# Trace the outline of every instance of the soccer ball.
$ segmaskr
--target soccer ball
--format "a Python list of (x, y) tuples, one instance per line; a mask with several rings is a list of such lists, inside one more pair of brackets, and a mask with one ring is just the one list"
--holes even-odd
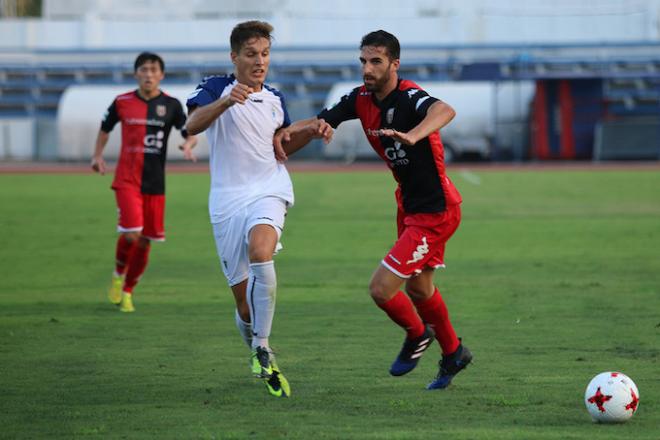
[(639, 393), (635, 384), (629, 377), (622, 373), (618, 372), (605, 372), (597, 375), (591, 380), (587, 387), (584, 398), (587, 409), (594, 421), (600, 423), (621, 423), (626, 421), (632, 417), (638, 408), (639, 402)]

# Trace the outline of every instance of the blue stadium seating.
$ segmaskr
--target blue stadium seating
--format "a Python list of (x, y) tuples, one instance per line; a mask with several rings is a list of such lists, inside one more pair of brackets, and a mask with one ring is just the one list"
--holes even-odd
[[(604, 94), (608, 110), (616, 114), (660, 112), (660, 43), (632, 42), (614, 44), (504, 45), (421, 46), (404, 47), (401, 71), (403, 77), (418, 81), (460, 81), (483, 80), (495, 81), (549, 79), (602, 78), (606, 80)], [(70, 84), (134, 84), (132, 61), (136, 51), (123, 49), (88, 50), (36, 50), (30, 53), (30, 62), (2, 62), (4, 56), (0, 51), (0, 117), (22, 115), (56, 115), (58, 98)], [(279, 86), (291, 102), (302, 101), (316, 109), (321, 108), (332, 85), (341, 81), (361, 81), (360, 68), (355, 47), (294, 47), (277, 49), (272, 60), (269, 81)], [(213, 48), (169, 49), (156, 50), (166, 59), (167, 83), (194, 84), (207, 75), (230, 72), (233, 66), (225, 57), (229, 50)]]

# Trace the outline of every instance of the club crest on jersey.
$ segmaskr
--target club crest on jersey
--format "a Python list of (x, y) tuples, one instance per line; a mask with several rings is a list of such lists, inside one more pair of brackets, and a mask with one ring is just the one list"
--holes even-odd
[(167, 110), (165, 105), (157, 105), (156, 108), (156, 112), (157, 116), (162, 117), (166, 116)]
[(394, 115), (394, 108), (391, 108), (387, 110), (386, 117), (386, 121), (388, 125), (391, 124), (392, 124)]

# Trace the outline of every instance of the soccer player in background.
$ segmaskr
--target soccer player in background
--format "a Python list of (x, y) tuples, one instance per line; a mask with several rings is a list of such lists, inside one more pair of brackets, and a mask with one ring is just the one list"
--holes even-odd
[[(231, 59), (235, 69), (232, 75), (206, 77), (191, 94), (187, 102), (190, 116), (186, 125), (189, 133), (196, 134), (206, 130), (210, 146), (210, 164), (211, 186), (209, 198), (209, 212), (222, 269), (232, 291), (236, 304), (235, 321), (241, 335), (251, 349), (250, 363), (253, 376), (264, 379), (270, 393), (275, 396), (290, 396), (290, 385), (275, 362), (269, 341), (274, 314), (276, 294), (276, 274), (273, 259), (284, 227), (285, 215), (294, 202), (292, 183), (285, 166), (277, 162), (274, 151), (273, 139), (276, 131), (291, 124), (282, 94), (265, 83), (270, 59), (272, 25), (258, 21), (249, 21), (235, 25), (230, 37)], [(291, 142), (307, 142), (313, 138), (329, 139), (333, 130), (321, 120), (315, 120), (290, 133)]]
[(132, 299), (133, 291), (147, 265), (151, 241), (164, 241), (165, 169), (168, 136), (173, 126), (182, 130), (185, 141), (181, 147), (187, 160), (195, 160), (192, 151), (197, 142), (197, 137), (188, 135), (183, 129), (186, 118), (181, 102), (159, 90), (160, 83), (164, 77), (164, 63), (161, 57), (153, 53), (143, 52), (137, 56), (134, 65), (134, 73), (138, 86), (136, 90), (117, 96), (105, 113), (96, 141), (95, 149), (91, 164), (94, 171), (105, 174), (107, 166), (103, 158), (103, 151), (109, 139), (109, 134), (119, 121), (122, 126), (122, 138), (120, 154), (112, 184), (119, 212), (118, 227), (119, 236), (116, 247), (116, 263), (108, 295), (110, 301), (118, 305), (121, 312), (131, 312), (135, 310)]
[[(426, 388), (431, 389), (445, 389), (457, 374), (471, 362), (472, 355), (456, 336), (443, 299), (433, 281), (434, 269), (444, 266), (445, 245), (460, 224), (460, 195), (445, 173), (444, 154), (439, 130), (453, 119), (455, 112), (449, 105), (429, 95), (412, 81), (399, 78), (400, 46), (395, 36), (380, 30), (368, 34), (362, 38), (360, 59), (364, 84), (343, 96), (339, 103), (320, 112), (317, 117), (326, 121), (335, 129), (342, 121), (359, 118), (371, 146), (387, 164), (398, 184), (396, 191), (398, 240), (382, 260), (372, 277), (369, 288), (373, 300), (395, 323), (405, 330), (406, 336), (402, 349), (391, 366), (390, 373), (397, 377), (412, 371), (435, 336), (443, 352), (437, 376)], [(312, 118), (297, 122), (276, 136), (275, 145), (278, 159), (285, 160), (287, 155), (295, 152), (301, 145), (289, 143), (286, 131), (311, 122)], [(399, 289), (405, 284), (405, 294)]]

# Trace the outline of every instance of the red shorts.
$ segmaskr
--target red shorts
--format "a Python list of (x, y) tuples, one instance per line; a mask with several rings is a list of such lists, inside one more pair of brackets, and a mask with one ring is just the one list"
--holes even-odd
[(140, 231), (143, 236), (151, 240), (158, 241), (165, 241), (164, 221), (165, 195), (143, 194), (137, 190), (123, 188), (114, 190), (118, 208), (118, 232), (127, 232)]
[(444, 256), (445, 246), (450, 237), (454, 234), (460, 223), (461, 217), (460, 204), (448, 205), (446, 212), (439, 213), (407, 214), (399, 211), (397, 216), (398, 236), (397, 241), (381, 263), (398, 277), (407, 278), (420, 273), (424, 268), (429, 267), (433, 268), (444, 267)]

